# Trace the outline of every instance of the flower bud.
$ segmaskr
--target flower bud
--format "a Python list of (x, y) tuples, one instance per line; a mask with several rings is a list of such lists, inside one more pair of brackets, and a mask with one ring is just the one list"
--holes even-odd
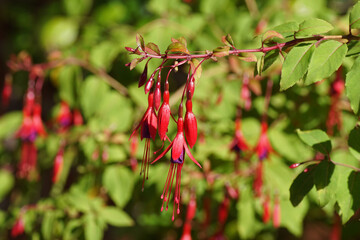
[(157, 81), (154, 93), (154, 108), (157, 110), (159, 110), (160, 105), (161, 101), (161, 86), (160, 81)]
[(186, 109), (185, 120), (184, 125), (185, 123), (184, 129), (185, 127), (185, 133), (186, 139), (188, 143), (191, 148), (195, 145), (197, 138), (197, 121), (195, 116), (192, 111), (192, 104), (191, 100), (187, 100), (186, 105)]
[(146, 63), (143, 73), (141, 75), (139, 80), (138, 85), (139, 88), (144, 85), (147, 79), (147, 74), (148, 66)]
[(61, 148), (57, 154), (55, 158), (53, 170), (53, 175), (52, 179), (53, 183), (56, 183), (58, 181), (62, 171), (63, 167), (63, 151)]
[(146, 94), (150, 91), (153, 84), (154, 83), (153, 78), (150, 78), (147, 82), (145, 86), (145, 94)]

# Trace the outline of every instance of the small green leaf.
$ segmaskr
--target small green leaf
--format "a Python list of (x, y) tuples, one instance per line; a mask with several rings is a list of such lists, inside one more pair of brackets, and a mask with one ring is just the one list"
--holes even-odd
[(316, 150), (319, 151), (324, 154), (328, 154), (330, 153), (332, 148), (331, 141), (327, 134), (323, 131), (318, 129), (306, 131), (302, 131), (298, 129), (297, 133), (302, 141)]
[(346, 94), (350, 101), (350, 103), (351, 107), (355, 114), (359, 114), (360, 96), (360, 86), (359, 82), (360, 70), (360, 57), (358, 57), (355, 61), (349, 72), (346, 75), (346, 84), (345, 82), (346, 90)]
[(157, 55), (161, 55), (159, 47), (155, 44), (151, 42), (147, 43), (145, 47), (145, 51), (150, 54)]
[(103, 184), (105, 188), (108, 192), (113, 201), (120, 207), (124, 207), (131, 198), (134, 184), (134, 174), (128, 169), (122, 166), (110, 166), (105, 169), (102, 180)]
[(130, 70), (134, 69), (137, 65), (139, 63), (144, 60), (142, 59), (144, 58), (136, 58), (132, 60), (130, 64)]
[(304, 21), (299, 25), (299, 29), (295, 34), (296, 37), (301, 37), (318, 34), (325, 33), (333, 29), (333, 26), (329, 23), (321, 19), (318, 19), (314, 18), (312, 19), (308, 19)]
[(247, 62), (257, 62), (257, 58), (255, 54), (251, 53), (244, 53), (240, 55), (239, 58), (239, 59), (244, 61)]
[(129, 217), (127, 213), (126, 213), (120, 209), (115, 207), (104, 207), (100, 212), (100, 217), (104, 219), (108, 224), (119, 227), (132, 226), (134, 225), (134, 221)]
[(355, 158), (360, 159), (360, 130), (359, 126), (357, 126), (353, 129), (352, 129), (349, 135), (348, 142), (349, 149), (351, 153)]
[(97, 222), (95, 216), (94, 216), (91, 214), (87, 214), (85, 217), (85, 224), (84, 228), (85, 234), (85, 239), (88, 240), (99, 240), (103, 239), (103, 230), (99, 224)]
[(264, 59), (264, 63), (262, 71), (264, 71), (268, 69), (277, 59), (279, 55), (279, 50), (277, 49), (270, 51), (266, 53)]
[(306, 172), (303, 172), (298, 175), (295, 179), (290, 187), (290, 200), (292, 204), (294, 207), (300, 204), (303, 199), (308, 193), (312, 188), (314, 186), (314, 182), (310, 167), (311, 168), (313, 166), (309, 166), (308, 169), (310, 169)]
[(70, 107), (74, 107), (76, 96), (77, 98), (76, 89), (76, 83), (78, 75), (78, 72), (79, 68), (75, 66), (65, 66), (60, 70), (59, 77), (59, 92), (60, 98), (68, 103)]
[(145, 45), (143, 37), (139, 34), (137, 34), (136, 37), (136, 42), (138, 47), (144, 51), (145, 49)]
[(337, 185), (335, 184), (329, 184), (332, 183), (337, 183), (337, 179), (333, 178), (332, 177), (334, 171), (335, 165), (331, 162), (327, 160), (323, 160), (314, 168), (313, 172), (314, 182), (317, 190), (319, 201), (320, 206), (325, 206), (330, 200), (334, 199)]
[(216, 57), (221, 57), (228, 56), (229, 54), (230, 47), (228, 46), (223, 46), (221, 47), (217, 47), (217, 48), (213, 50), (213, 55)]
[(273, 39), (273, 38), (284, 39), (284, 37), (279, 33), (273, 30), (270, 30), (264, 33), (266, 34), (263, 34), (262, 39), (262, 41), (263, 43), (269, 41)]
[(233, 47), (234, 45), (234, 41), (233, 41), (231, 36), (229, 35), (231, 34), (227, 34), (227, 35), (222, 37), (222, 42), (226, 45), (230, 47)]
[(19, 112), (11, 112), (4, 115), (0, 117), (0, 139), (7, 137), (12, 134), (16, 134), (14, 133), (20, 128), (22, 120), (22, 115), (21, 111), (17, 111)]
[(90, 62), (96, 67), (105, 69), (109, 70), (110, 69), (113, 62), (118, 54), (120, 50), (120, 49), (117, 44), (115, 44), (112, 42), (108, 41), (104, 41), (97, 45), (92, 48), (90, 52)]
[(9, 172), (10, 171), (4, 170), (0, 170), (0, 180), (1, 184), (0, 191), (0, 201), (2, 201), (2, 200), (6, 194), (10, 193), (9, 192), (12, 188), (14, 184), (14, 175)]
[(322, 44), (314, 50), (310, 63), (307, 76), (304, 83), (308, 85), (329, 77), (333, 73), (340, 67), (347, 52), (347, 45), (337, 41), (331, 40)]
[(285, 90), (291, 87), (303, 77), (307, 71), (311, 56), (315, 48), (314, 44), (310, 44), (303, 46), (298, 46), (293, 48), (286, 57), (283, 65), (282, 70), (280, 84), (280, 89)]
[(353, 7), (350, 12), (349, 19), (349, 24), (351, 28), (360, 28), (360, 2), (357, 2)]
[(281, 36), (287, 37), (293, 35), (294, 35), (295, 32), (299, 30), (299, 24), (295, 22), (288, 22), (277, 26), (272, 29), (273, 30), (281, 34), (283, 35)]
[(261, 76), (264, 64), (264, 55), (265, 54), (261, 55), (261, 57), (257, 59), (256, 65), (254, 71), (254, 76), (260, 75)]
[(173, 52), (178, 52), (182, 53), (189, 54), (189, 52), (186, 47), (186, 46), (179, 42), (174, 42), (172, 43), (168, 46), (168, 47), (166, 51), (166, 53), (172, 52), (175, 53)]

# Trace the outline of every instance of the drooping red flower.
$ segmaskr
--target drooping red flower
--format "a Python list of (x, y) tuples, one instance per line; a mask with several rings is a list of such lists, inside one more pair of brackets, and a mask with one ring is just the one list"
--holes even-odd
[(17, 175), (21, 178), (28, 178), (30, 177), (32, 172), (35, 171), (37, 162), (37, 149), (35, 143), (32, 141), (22, 141), (21, 152), (21, 158), (18, 166), (18, 170)]
[(262, 219), (264, 223), (270, 222), (269, 221), (271, 217), (270, 204), (270, 200), (269, 196), (266, 196), (263, 202), (263, 215)]
[(273, 213), (273, 226), (276, 228), (280, 227), (281, 219), (281, 213), (280, 202), (278, 196), (275, 199)]
[(154, 94), (154, 107), (157, 111), (159, 109), (161, 101), (161, 84), (160, 80), (158, 80), (155, 87)]
[(254, 180), (253, 184), (253, 188), (256, 197), (260, 197), (262, 192), (263, 180), (263, 161), (259, 161), (257, 164), (255, 172)]
[(38, 135), (43, 136), (41, 137), (46, 137), (47, 135), (47, 134), (44, 127), (41, 117), (41, 110), (42, 112), (41, 105), (37, 103), (34, 105), (33, 114), (33, 121), (34, 127)]
[(196, 202), (195, 193), (192, 193), (191, 196), (188, 206), (187, 211), (186, 217), (183, 229), (183, 232), (181, 237), (180, 240), (190, 240), (192, 239), (191, 234), (191, 228), (192, 224), (191, 222), (195, 215), (196, 211)]
[(169, 85), (167, 81), (166, 81), (165, 85), (165, 89), (163, 95), (163, 102), (159, 110), (158, 115), (158, 131), (160, 138), (161, 141), (165, 141), (166, 139), (166, 134), (168, 130), (168, 128), (170, 117), (169, 95)]
[(56, 155), (54, 162), (53, 169), (53, 174), (52, 179), (53, 183), (56, 183), (58, 181), (62, 171), (63, 167), (64, 155), (64, 151), (62, 146)]
[(73, 122), (75, 126), (79, 126), (83, 125), (83, 118), (81, 113), (78, 109), (74, 109), (73, 112)]
[(68, 130), (72, 123), (72, 114), (69, 106), (67, 102), (63, 101), (60, 103), (60, 107), (59, 112), (57, 116), (57, 122), (59, 123), (60, 127), (60, 132), (63, 132)]
[(262, 161), (267, 158), (268, 158), (269, 154), (269, 153), (273, 152), (267, 133), (268, 126), (266, 122), (262, 122), (261, 127), (261, 134), (259, 140), (259, 141), (255, 149), (260, 160), (261, 161)]
[(236, 153), (240, 153), (244, 151), (249, 150), (248, 144), (247, 144), (242, 132), (241, 127), (241, 122), (240, 118), (237, 118), (235, 121), (235, 136), (233, 140), (230, 145), (230, 150), (236, 152)]
[(22, 215), (20, 215), (15, 222), (11, 230), (11, 237), (14, 238), (24, 233), (25, 227), (25, 225), (24, 220)]
[(184, 122), (185, 132), (186, 139), (191, 149), (195, 145), (197, 138), (197, 121), (195, 116), (193, 112), (192, 111), (192, 103), (191, 99), (188, 99), (186, 103), (185, 124)]
[(19, 130), (17, 131), (16, 136), (20, 138), (21, 138), (22, 141), (35, 141), (37, 134), (34, 124), (32, 114), (32, 107), (25, 105), (23, 109), (23, 118), (22, 123)]
[(145, 137), (145, 146), (144, 150), (142, 163), (141, 167), (140, 174), (144, 174), (143, 178), (143, 182), (142, 189), (144, 189), (144, 186), (145, 178), (148, 179), (149, 167), (150, 160), (151, 156), (150, 149), (150, 139), (151, 139), (155, 140), (157, 129), (157, 118), (153, 105), (154, 97), (154, 93), (150, 91), (148, 98), (148, 107), (145, 113), (140, 122), (135, 128), (133, 132), (130, 137), (131, 138), (135, 135), (139, 128), (140, 128), (140, 136), (142, 141)]

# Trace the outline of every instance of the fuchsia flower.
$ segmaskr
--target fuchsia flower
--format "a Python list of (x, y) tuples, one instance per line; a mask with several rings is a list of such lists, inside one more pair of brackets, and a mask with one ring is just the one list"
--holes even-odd
[(270, 152), (273, 152), (270, 142), (268, 138), (267, 132), (268, 126), (266, 122), (263, 122), (261, 125), (261, 133), (260, 138), (258, 144), (255, 149), (260, 160), (261, 161), (262, 161), (267, 158), (268, 158)]
[(266, 196), (263, 202), (263, 218), (262, 218), (264, 223), (270, 222), (269, 221), (271, 217), (270, 204), (270, 200), (269, 196)]
[(72, 123), (72, 115), (71, 110), (67, 102), (63, 101), (60, 103), (60, 107), (59, 112), (57, 118), (57, 122), (59, 123), (60, 127), (60, 132), (64, 132), (65, 131), (69, 128)]
[(263, 180), (263, 161), (259, 161), (257, 164), (255, 172), (255, 178), (253, 184), (253, 189), (255, 193), (255, 196), (260, 197), (262, 192)]
[(20, 215), (14, 224), (11, 230), (11, 237), (14, 238), (24, 233), (25, 227), (25, 225), (24, 220), (22, 215)]
[(143, 178), (143, 182), (142, 189), (144, 189), (144, 186), (145, 178), (148, 179), (149, 166), (150, 158), (150, 139), (151, 139), (155, 140), (157, 129), (157, 118), (154, 107), (153, 103), (154, 99), (154, 93), (150, 91), (148, 98), (148, 107), (145, 113), (140, 122), (136, 127), (130, 137), (131, 138), (137, 131), (140, 127), (140, 134), (141, 140), (145, 138), (145, 146), (143, 155), (143, 159), (141, 167), (140, 174), (144, 174)]
[(190, 240), (192, 239), (191, 234), (191, 222), (195, 215), (196, 211), (196, 200), (194, 192), (191, 196), (188, 206), (187, 210), (186, 219), (184, 224), (182, 236), (181, 236), (180, 240)]
[(52, 179), (53, 183), (56, 183), (58, 181), (62, 171), (63, 167), (63, 162), (64, 152), (63, 147), (61, 147), (56, 156), (54, 162), (53, 170), (53, 174)]
[(78, 109), (74, 109), (73, 112), (73, 122), (75, 126), (79, 126), (83, 125), (83, 118), (80, 111)]
[(273, 226), (276, 228), (280, 227), (281, 219), (281, 215), (280, 202), (278, 197), (275, 198), (273, 213)]
[(192, 111), (192, 103), (191, 99), (188, 99), (186, 103), (185, 126), (184, 124), (185, 129), (185, 133), (186, 139), (188, 143), (191, 148), (195, 145), (197, 138), (197, 121), (195, 116), (193, 112)]
[(184, 153), (186, 152), (190, 159), (201, 168), (201, 165), (195, 160), (190, 151), (185, 141), (183, 130), (184, 121), (182, 117), (182, 105), (180, 105), (179, 110), (179, 118), (177, 124), (177, 135), (167, 148), (151, 163), (153, 164), (161, 158), (171, 149), (170, 168), (168, 174), (163, 192), (160, 199), (163, 199), (163, 203), (161, 209), (162, 212), (166, 203), (166, 211), (168, 208), (168, 206), (171, 195), (171, 190), (174, 178), (176, 174), (175, 190), (174, 197), (174, 205), (172, 219), (173, 221), (175, 217), (175, 205), (177, 205), (177, 214), (181, 213), (180, 212), (180, 196), (181, 174), (181, 170), (183, 165), (184, 159)]
[(235, 120), (235, 136), (231, 144), (230, 145), (230, 150), (236, 152), (236, 153), (240, 153), (244, 151), (249, 150), (248, 144), (246, 142), (241, 130), (241, 121), (239, 118)]
[(165, 141), (166, 139), (166, 134), (168, 130), (168, 128), (170, 117), (169, 95), (169, 84), (167, 80), (165, 83), (165, 89), (163, 95), (163, 102), (159, 110), (158, 115), (158, 131), (161, 141)]
[(33, 114), (33, 121), (34, 127), (38, 135), (43, 136), (41, 137), (46, 137), (47, 135), (47, 134), (44, 127), (41, 117), (41, 110), (42, 112), (41, 105), (37, 103), (34, 105)]

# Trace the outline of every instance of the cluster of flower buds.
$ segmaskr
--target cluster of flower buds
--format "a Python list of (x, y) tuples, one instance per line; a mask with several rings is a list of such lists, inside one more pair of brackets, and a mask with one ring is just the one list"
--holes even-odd
[[(145, 94), (148, 94), (148, 106), (142, 118), (131, 135), (130, 140), (138, 130), (141, 140), (145, 139), (145, 145), (140, 173), (143, 174), (143, 190), (145, 181), (149, 174), (149, 162), (154, 163), (164, 156), (167, 152), (171, 150), (170, 167), (161, 199), (163, 199), (162, 209), (168, 209), (174, 178), (176, 179), (175, 183), (174, 204), (172, 219), (174, 220), (175, 216), (175, 207), (178, 215), (180, 212), (180, 196), (181, 172), (186, 153), (194, 163), (201, 167), (192, 155), (188, 147), (193, 148), (197, 140), (197, 121), (192, 109), (192, 102), (195, 86), (195, 75), (197, 70), (201, 63), (199, 63), (195, 66), (194, 62), (190, 60), (184, 60), (180, 62), (175, 61), (174, 65), (169, 65), (165, 66), (166, 58), (162, 63), (148, 78), (148, 64), (152, 57), (150, 56), (162, 57), (158, 48), (154, 43), (149, 43), (145, 45), (144, 41), (139, 34), (137, 40), (138, 47), (135, 49), (127, 47), (126, 50), (134, 54), (143, 56), (135, 59), (130, 63), (126, 65), (131, 69), (144, 59), (149, 58), (141, 75), (138, 84), (139, 87), (144, 86)], [(186, 63), (190, 64), (190, 69), (183, 93), (178, 112), (177, 127), (177, 133), (172, 142), (167, 135), (171, 115), (169, 100), (170, 96), (169, 87), (169, 77), (171, 72)], [(170, 143), (163, 152), (152, 161), (150, 160), (152, 156), (150, 148), (150, 142), (155, 140), (158, 134), (164, 146), (165, 141), (169, 141)], [(176, 51), (187, 52), (185, 39), (181, 38), (179, 39), (172, 39), (172, 43), (167, 52)], [(165, 67), (169, 67), (165, 81), (162, 81), (161, 76), (162, 71)], [(186, 101), (185, 105), (186, 109), (185, 115), (183, 117), (183, 102), (186, 94)]]

